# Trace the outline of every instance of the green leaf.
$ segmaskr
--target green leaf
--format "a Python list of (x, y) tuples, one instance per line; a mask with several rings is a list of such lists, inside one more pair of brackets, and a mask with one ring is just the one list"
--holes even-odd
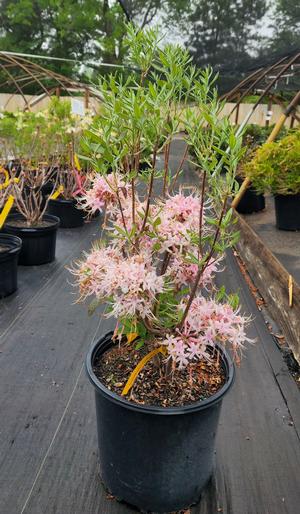
[(92, 300), (88, 307), (88, 314), (89, 316), (93, 315), (96, 310), (101, 304), (102, 303), (101, 300), (97, 299)]
[(144, 342), (142, 339), (139, 339), (138, 343), (136, 344), (135, 349), (138, 350), (143, 347), (145, 343)]

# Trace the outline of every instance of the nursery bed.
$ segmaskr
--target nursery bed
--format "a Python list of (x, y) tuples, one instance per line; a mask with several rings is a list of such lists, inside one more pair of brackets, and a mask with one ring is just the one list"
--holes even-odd
[[(93, 392), (85, 375), (83, 361), (90, 344), (105, 331), (112, 328), (112, 322), (103, 321), (96, 315), (90, 318), (84, 308), (72, 303), (70, 276), (65, 266), (95, 239), (98, 221), (83, 227), (59, 233), (56, 262), (37, 269), (20, 268), (19, 293), (0, 302), (0, 352), (1, 428), (0, 451), (0, 514), (134, 514), (132, 509), (111, 499), (102, 488), (98, 477), (96, 427)], [(232, 391), (224, 400), (217, 442), (215, 473), (199, 505), (191, 509), (192, 514), (290, 514), (298, 511), (300, 500), (300, 444), (300, 397), (296, 386), (269, 332), (232, 254), (228, 254), (228, 267), (224, 275), (228, 288), (240, 291), (243, 311), (254, 316), (249, 335), (258, 339), (256, 345), (246, 351)], [(176, 165), (182, 150), (182, 141), (175, 141), (172, 150), (172, 163)]]
[(255, 231), (265, 244), (271, 251), (286, 269), (294, 278), (296, 282), (300, 285), (300, 231), (290, 231), (278, 230), (275, 225), (275, 218), (274, 201), (271, 196), (266, 196), (266, 209), (263, 211), (249, 215), (243, 215), (243, 217), (254, 231)]
[[(268, 309), (278, 324), (286, 340), (284, 344), (290, 347), (296, 359), (300, 365), (300, 236), (300, 232), (285, 231), (276, 229), (275, 223), (274, 203), (272, 197), (267, 197), (266, 210), (252, 215), (238, 216), (238, 226), (241, 236), (237, 248), (246, 265), (252, 279), (266, 303)], [(292, 289), (288, 288), (292, 281)], [(292, 296), (292, 305), (290, 301)]]

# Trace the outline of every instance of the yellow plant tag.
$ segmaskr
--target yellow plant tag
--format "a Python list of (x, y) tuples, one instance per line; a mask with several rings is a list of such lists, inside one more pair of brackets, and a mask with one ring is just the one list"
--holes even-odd
[(1, 213), (0, 214), (0, 229), (2, 228), (11, 209), (13, 205), (14, 201), (14, 197), (11, 195), (9, 195), (7, 200), (6, 203), (5, 203)]
[(293, 305), (293, 278), (290, 274), (289, 276), (288, 282), (289, 298), (289, 307), (292, 307)]
[(64, 190), (63, 186), (59, 186), (57, 190), (50, 196), (50, 199), (55, 199), (59, 197), (63, 192)]
[(129, 391), (133, 385), (138, 375), (143, 368), (147, 363), (149, 361), (156, 355), (159, 353), (165, 353), (165, 348), (161, 346), (160, 347), (155, 349), (150, 352), (139, 362), (130, 375), (122, 392), (122, 396), (125, 396)]
[(75, 168), (79, 171), (81, 171), (81, 168), (80, 163), (78, 157), (76, 153), (74, 153), (74, 164)]
[(127, 335), (127, 342), (130, 343), (135, 340), (138, 336), (138, 333), (130, 333), (128, 334)]
[(0, 173), (3, 173), (5, 176), (5, 180), (3, 184), (0, 184), (0, 190), (6, 188), (9, 184), (10, 183), (9, 174), (7, 170), (1, 167), (0, 168)]

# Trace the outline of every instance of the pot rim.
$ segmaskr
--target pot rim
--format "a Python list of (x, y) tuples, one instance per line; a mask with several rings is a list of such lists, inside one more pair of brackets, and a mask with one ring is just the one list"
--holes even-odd
[(273, 193), (273, 195), (275, 199), (278, 198), (279, 200), (283, 198), (290, 197), (288, 198), (295, 197), (298, 199), (300, 198), (300, 192), (297, 193), (284, 193), (286, 194), (280, 193)]
[(4, 250), (6, 251), (0, 253), (0, 261), (6, 260), (7, 257), (11, 255), (12, 256), (19, 253), (21, 250), (22, 244), (22, 240), (17, 236), (11, 234), (1, 233), (0, 234), (0, 243), (6, 244), (11, 246), (8, 250)]
[(60, 219), (56, 216), (49, 214), (44, 214), (42, 220), (49, 221), (54, 223), (49, 226), (43, 227), (26, 227), (28, 226), (21, 227), (13, 225), (13, 219), (25, 219), (20, 213), (15, 213), (9, 215), (5, 223), (3, 228), (8, 227), (13, 230), (28, 234), (36, 234), (55, 230), (59, 227), (60, 223)]
[(75, 198), (69, 199), (61, 198), (57, 198), (51, 199), (50, 197), (49, 202), (49, 203), (51, 202), (53, 203), (69, 205), (76, 205), (77, 203), (76, 199)]
[(114, 331), (110, 331), (98, 340), (92, 344), (87, 354), (85, 364), (86, 370), (89, 380), (95, 388), (97, 392), (101, 394), (111, 401), (127, 409), (146, 414), (169, 415), (182, 415), (200, 411), (210, 407), (215, 404), (220, 402), (229, 389), (233, 384), (235, 377), (235, 368), (232, 360), (224, 348), (219, 345), (217, 345), (220, 352), (227, 376), (226, 382), (215, 394), (204, 400), (197, 401), (187, 405), (176, 407), (166, 407), (136, 404), (127, 400), (121, 396), (111, 391), (101, 383), (93, 371), (93, 361), (100, 346), (104, 345), (106, 350), (111, 344), (111, 338)]

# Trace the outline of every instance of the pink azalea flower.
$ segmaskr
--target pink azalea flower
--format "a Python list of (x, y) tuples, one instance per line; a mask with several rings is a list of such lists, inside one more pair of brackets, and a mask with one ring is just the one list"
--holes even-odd
[(112, 208), (117, 202), (117, 192), (122, 198), (128, 194), (128, 186), (125, 184), (124, 177), (115, 173), (111, 173), (110, 175), (103, 176), (97, 173), (92, 181), (91, 186), (82, 196), (80, 201), (82, 208), (93, 213), (99, 210), (101, 212), (105, 207)]
[[(253, 342), (252, 340), (246, 337), (245, 330), (246, 323), (250, 320), (239, 315), (237, 309), (235, 312), (229, 304), (221, 304), (212, 299), (208, 299), (198, 295), (193, 301), (182, 330), (177, 332), (177, 336), (167, 335), (161, 343), (166, 346), (169, 355), (180, 368), (184, 367), (190, 362), (204, 359), (209, 360), (210, 356), (208, 351), (208, 347), (215, 347), (217, 343), (224, 345), (228, 344), (232, 347), (233, 351), (237, 357), (243, 348), (246, 341)], [(184, 301), (181, 306), (181, 311), (185, 306)]]

